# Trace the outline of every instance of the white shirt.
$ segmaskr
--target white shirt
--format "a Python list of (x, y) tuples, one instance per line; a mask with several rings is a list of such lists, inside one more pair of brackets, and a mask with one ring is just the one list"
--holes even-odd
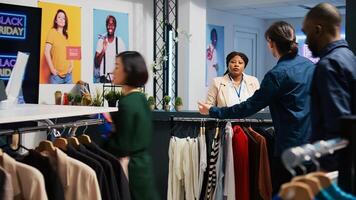
[(243, 79), (238, 87), (233, 84), (231, 80), (228, 86), (229, 88), (229, 95), (230, 99), (229, 104), (231, 104), (226, 106), (232, 106), (236, 104), (239, 104), (245, 101), (250, 97), (254, 94), (252, 94), (250, 95), (247, 89), (247, 86), (245, 81)]
[[(217, 77), (217, 69), (213, 66), (218, 64), (217, 56), (217, 52), (213, 45), (211, 44), (209, 44), (207, 51), (206, 60), (207, 58), (207, 86), (211, 85), (213, 78)], [(210, 52), (211, 55), (210, 56), (208, 52)]]
[[(105, 54), (106, 66), (105, 74), (104, 73), (104, 56), (100, 65), (100, 76), (107, 74), (108, 73), (112, 73), (115, 68), (116, 47), (116, 44), (115, 39), (111, 42), (112, 43), (108, 42), (107, 47)], [(121, 38), (116, 36), (117, 42), (117, 46), (118, 54), (121, 52), (126, 51), (126, 47), (125, 44)], [(107, 40), (106, 36), (103, 40), (103, 38), (98, 39), (96, 51), (98, 53), (102, 52), (104, 39)]]

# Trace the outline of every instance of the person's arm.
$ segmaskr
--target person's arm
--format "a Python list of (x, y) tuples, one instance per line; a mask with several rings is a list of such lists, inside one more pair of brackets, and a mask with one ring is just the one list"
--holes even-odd
[(320, 99), (320, 104), (319, 106), (322, 111), (322, 120), (328, 131), (333, 132), (337, 132), (340, 128), (337, 119), (342, 116), (351, 114), (352, 109), (350, 104), (351, 100), (351, 94), (347, 91), (349, 91), (349, 86), (347, 74), (342, 69), (337, 61), (330, 59), (328, 60), (324, 60), (320, 62), (316, 68), (316, 78), (314, 79), (317, 89), (318, 87), (317, 94)]
[(97, 46), (97, 50), (95, 56), (95, 66), (100, 66), (101, 63), (106, 51), (107, 47), (107, 43), (106, 39), (102, 39), (104, 40), (99, 40)]
[(212, 107), (206, 104), (199, 103), (199, 111), (203, 114), (208, 114), (211, 116), (209, 117), (218, 118), (230, 119), (235, 118), (243, 118), (251, 115), (257, 112), (263, 108), (267, 106), (274, 100), (278, 98), (280, 89), (280, 85), (276, 78), (271, 73), (267, 73), (263, 80), (261, 84), (261, 88), (255, 92), (253, 96), (252, 96), (244, 102), (235, 105), (231, 107), (226, 107), (220, 108), (216, 107)]
[(57, 71), (58, 70), (56, 70), (51, 58), (51, 52), (52, 44), (48, 43), (46, 43), (45, 48), (45, 56), (46, 60), (51, 72), (53, 75), (57, 75), (58, 74)]
[(72, 73), (74, 65), (74, 61), (72, 60), (70, 60), (69, 64), (69, 68), (68, 73)]

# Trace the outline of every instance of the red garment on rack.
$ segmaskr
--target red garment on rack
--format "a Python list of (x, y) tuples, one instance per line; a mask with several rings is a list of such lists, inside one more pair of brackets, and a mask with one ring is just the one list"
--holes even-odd
[(249, 161), (248, 142), (248, 138), (241, 127), (239, 126), (234, 126), (233, 129), (234, 134), (232, 139), (232, 143), (234, 160), (234, 164), (235, 184), (235, 190), (236, 200), (249, 200), (250, 196), (249, 171)]

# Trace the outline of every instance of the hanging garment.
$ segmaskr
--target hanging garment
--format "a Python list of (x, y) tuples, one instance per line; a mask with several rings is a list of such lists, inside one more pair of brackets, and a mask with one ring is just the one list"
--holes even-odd
[(199, 197), (199, 158), (198, 139), (195, 138), (190, 140), (189, 139), (190, 151), (192, 166), (192, 177), (194, 197), (196, 199), (200, 198)]
[(60, 149), (56, 148), (54, 157), (50, 157), (56, 164), (57, 172), (60, 176), (61, 182), (64, 188), (65, 200), (76, 200), (80, 199), (93, 200), (98, 200), (102, 199), (100, 194), (100, 190), (95, 172), (90, 167), (79, 161), (69, 157), (63, 152)]
[(183, 200), (184, 198), (184, 182), (183, 177), (184, 179), (183, 162), (185, 155), (183, 154), (183, 150), (185, 146), (185, 139), (175, 138), (176, 140), (176, 144), (174, 150), (173, 174), (173, 200)]
[(101, 164), (97, 161), (76, 150), (71, 144), (67, 144), (67, 150), (65, 153), (72, 158), (82, 162), (90, 167), (95, 171), (97, 178), (100, 190), (100, 193), (102, 197), (102, 199), (106, 199), (110, 200), (113, 199), (110, 192), (106, 175), (105, 176), (104, 170)]
[(36, 169), (30, 166), (17, 162), (12, 158), (5, 153), (2, 155), (3, 161), (3, 169), (11, 175), (14, 192), (14, 199), (28, 199), (45, 200), (49, 199), (47, 197), (43, 175)]
[(235, 183), (234, 164), (233, 149), (232, 145), (233, 131), (232, 126), (230, 122), (229, 121), (226, 125), (225, 129), (226, 133), (225, 137), (226, 139), (226, 146), (225, 144), (226, 149), (225, 162), (225, 166), (224, 193), (224, 197), (228, 200), (235, 200)]
[(258, 144), (259, 155), (258, 180), (258, 190), (260, 195), (264, 200), (268, 200), (272, 198), (272, 183), (270, 171), (270, 167), (268, 153), (265, 138), (256, 132), (250, 127), (249, 126), (248, 130), (250, 134), (254, 137)]
[(191, 139), (189, 137), (185, 139), (184, 138), (182, 142), (184, 142), (183, 152), (182, 152), (185, 158), (184, 160), (183, 158), (183, 179), (184, 187), (185, 199), (189, 199), (194, 200), (194, 194), (193, 175), (193, 165), (191, 152), (190, 145), (190, 141)]
[(233, 145), (234, 163), (235, 185), (235, 190), (236, 200), (249, 200), (249, 192), (250, 194), (249, 185), (249, 160), (248, 143), (248, 139), (246, 135), (240, 126), (234, 126), (233, 129), (234, 132), (232, 144)]
[(167, 200), (173, 200), (173, 191), (176, 189), (178, 189), (177, 185), (173, 185), (175, 184), (174, 179), (174, 153), (176, 142), (176, 141), (173, 136), (170, 140), (168, 152), (169, 160), (169, 168), (168, 181), (167, 196)]
[(224, 183), (225, 173), (224, 175), (225, 167), (225, 158), (224, 158), (226, 153), (225, 148), (224, 148), (226, 144), (225, 141), (225, 134), (221, 134), (221, 139), (219, 147), (219, 152), (218, 159), (216, 164), (217, 180), (217, 181), (214, 193), (214, 200), (223, 200), (224, 194), (223, 196), (224, 190)]
[(349, 194), (343, 191), (334, 183), (332, 183), (332, 184), (324, 190), (328, 193), (329, 193), (332, 198), (339, 200), (356, 200), (356, 196), (354, 196), (351, 194)]
[(11, 175), (2, 168), (0, 166), (0, 199), (5, 200), (13, 200), (14, 194), (12, 184), (12, 180)]
[(250, 132), (247, 128), (243, 127), (242, 128), (248, 139), (248, 143), (249, 163), (249, 184), (250, 194), (249, 198), (252, 200), (262, 200), (262, 198), (259, 193), (258, 188), (258, 182), (259, 178), (258, 174), (259, 170), (259, 164), (260, 154), (258, 144), (254, 137), (250, 134)]
[(216, 164), (218, 159), (219, 151), (219, 137), (215, 138), (214, 138), (213, 142), (212, 149), (211, 153), (209, 157), (209, 163), (208, 176), (208, 180), (206, 194), (206, 199), (211, 200), (209, 199), (213, 199), (214, 191), (216, 186), (217, 178)]
[(119, 199), (119, 193), (117, 185), (117, 183), (112, 166), (111, 166), (110, 162), (102, 158), (96, 154), (89, 151), (84, 145), (80, 144), (79, 147), (79, 152), (80, 152), (99, 162), (103, 168), (107, 178), (109, 189), (110, 194), (111, 192), (111, 198), (116, 200)]
[(207, 164), (207, 153), (206, 142), (205, 131), (205, 127), (200, 127), (200, 132), (198, 140), (199, 142), (199, 175), (198, 179), (199, 185), (199, 191), (198, 193), (199, 197), (202, 192), (202, 188), (203, 184), (204, 174), (206, 170)]
[(119, 191), (120, 199), (123, 200), (131, 200), (129, 186), (128, 179), (126, 178), (121, 165), (113, 155), (102, 149), (95, 143), (93, 141), (89, 144), (85, 145), (87, 149), (96, 154), (109, 161), (111, 164), (115, 173), (117, 184)]
[(41, 172), (44, 178), (46, 191), (49, 200), (64, 200), (64, 190), (60, 180), (60, 178), (57, 173), (54, 169), (50, 162), (49, 158), (42, 155), (36, 151), (34, 150), (29, 150), (29, 153), (22, 159), (18, 161), (38, 169)]

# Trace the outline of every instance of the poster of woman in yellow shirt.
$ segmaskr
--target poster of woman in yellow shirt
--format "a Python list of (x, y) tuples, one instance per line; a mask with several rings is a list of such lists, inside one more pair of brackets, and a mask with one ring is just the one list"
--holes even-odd
[(56, 4), (51, 3), (39, 2), (39, 5), (42, 9), (42, 23), (41, 54), (42, 55), (40, 73), (40, 84), (71, 84), (80, 80), (80, 61), (81, 57), (80, 40), (80, 8), (76, 7)]

